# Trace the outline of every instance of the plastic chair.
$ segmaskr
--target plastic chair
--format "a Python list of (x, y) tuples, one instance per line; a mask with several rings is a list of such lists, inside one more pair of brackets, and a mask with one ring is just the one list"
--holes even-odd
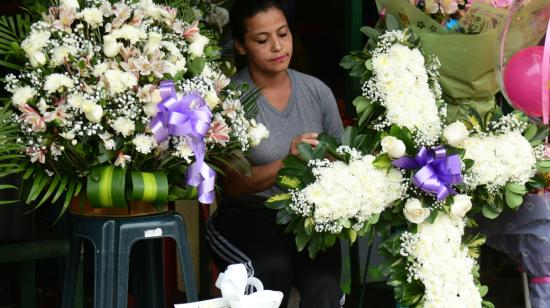
[(170, 237), (175, 240), (178, 250), (188, 303), (198, 300), (191, 259), (183, 216), (173, 212), (163, 214), (125, 218), (99, 217), (74, 215), (69, 255), (66, 268), (62, 308), (69, 308), (73, 306), (74, 290), (74, 285), (78, 268), (78, 260), (81, 250), (82, 239), (87, 239), (91, 241), (94, 247), (94, 308), (118, 308), (127, 307), (128, 297), (128, 281), (130, 265), (130, 253), (133, 245), (136, 244), (136, 257), (133, 263), (134, 292), (137, 307), (165, 307), (165, 303), (162, 272), (161, 238)]

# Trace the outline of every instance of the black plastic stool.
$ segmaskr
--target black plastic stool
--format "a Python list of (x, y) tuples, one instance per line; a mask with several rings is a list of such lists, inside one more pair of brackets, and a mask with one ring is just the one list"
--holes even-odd
[(69, 308), (73, 307), (74, 291), (79, 256), (83, 237), (90, 240), (95, 248), (94, 273), (94, 308), (118, 308), (127, 307), (130, 254), (132, 245), (138, 241), (145, 240), (136, 245), (138, 255), (134, 263), (134, 290), (137, 307), (149, 307), (160, 308), (165, 307), (162, 268), (161, 263), (162, 259), (160, 238), (169, 237), (174, 239), (178, 248), (179, 258), (184, 280), (187, 302), (193, 302), (198, 300), (192, 264), (184, 221), (182, 215), (172, 212), (162, 214), (127, 218), (97, 217), (74, 215), (69, 255), (65, 275), (64, 289), (62, 303), (62, 308)]

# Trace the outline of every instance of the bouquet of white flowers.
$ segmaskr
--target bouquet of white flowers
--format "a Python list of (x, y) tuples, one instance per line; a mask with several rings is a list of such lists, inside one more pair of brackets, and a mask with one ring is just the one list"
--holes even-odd
[[(29, 35), (19, 44), (29, 62), (19, 73), (6, 75), (6, 90), (12, 94), (9, 107), (14, 111), (12, 119), (20, 129), (15, 143), (28, 157), (14, 156), (10, 162), (11, 172), (26, 171), (23, 178), (26, 183), (24, 194), (27, 203), (38, 201), (38, 206), (48, 200), (54, 201), (66, 191), (65, 208), (72, 196), (78, 195), (87, 177), (88, 200), (95, 206), (125, 206), (125, 200), (154, 195), (149, 201), (165, 203), (168, 197), (172, 199), (192, 197), (198, 188), (200, 202), (209, 203), (213, 201), (214, 171), (206, 162), (224, 162), (235, 157), (245, 162), (242, 153), (267, 135), (265, 128), (252, 120), (255, 110), (255, 95), (241, 97), (242, 89), (229, 85), (229, 79), (223, 74), (217, 61), (220, 49), (213, 33), (199, 29), (199, 20), (180, 20), (176, 10), (170, 7), (154, 4), (151, 0), (111, 2), (103, 0), (63, 0), (60, 6), (51, 7), (41, 21), (32, 24)], [(124, 180), (125, 170), (155, 173), (157, 191), (132, 192), (130, 196), (124, 196), (125, 189), (112, 189), (108, 197), (100, 191), (110, 185), (99, 181), (98, 176), (110, 176)], [(133, 183), (133, 189), (151, 187), (151, 177), (143, 176), (139, 183)], [(228, 20), (214, 17), (216, 10), (210, 5), (211, 19), (221, 27)]]

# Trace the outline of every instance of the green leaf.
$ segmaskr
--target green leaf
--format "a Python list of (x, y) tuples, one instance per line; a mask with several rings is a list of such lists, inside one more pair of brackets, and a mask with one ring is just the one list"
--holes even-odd
[(202, 71), (206, 63), (206, 59), (204, 58), (195, 58), (190, 61), (187, 67), (188, 67), (188, 72), (192, 74), (194, 76), (199, 75)]
[(469, 169), (474, 165), (475, 161), (471, 159), (462, 159), (462, 161), (465, 165), (465, 169), (467, 170)]
[(517, 194), (521, 195), (525, 195), (527, 192), (525, 185), (509, 182), (505, 185), (505, 189)]
[(497, 208), (487, 205), (489, 204), (484, 204), (482, 208), (482, 212), (485, 217), (490, 219), (494, 219), (498, 217), (502, 211), (502, 207), (497, 207)]
[(487, 286), (483, 285), (478, 287), (479, 289), (480, 296), (483, 297), (487, 295), (488, 293), (489, 288)]
[(506, 203), (510, 208), (514, 209), (520, 206), (523, 202), (523, 195), (517, 194), (509, 190), (505, 190), (505, 197)]
[(341, 140), (342, 138), (342, 145), (348, 146), (352, 146), (357, 135), (357, 128), (353, 126), (349, 126), (345, 128)]
[(356, 108), (357, 114), (361, 115), (367, 108), (370, 104), (370, 102), (363, 96), (359, 96), (355, 98), (352, 103), (355, 108)]
[(402, 293), (400, 304), (406, 306), (412, 306), (416, 304), (422, 299), (424, 292), (424, 287), (420, 282), (414, 281), (410, 283), (403, 286), (403, 295)]
[(310, 258), (313, 259), (314, 259), (317, 253), (321, 248), (323, 244), (323, 240), (321, 236), (317, 234), (313, 236), (308, 246), (308, 253)]
[(523, 136), (529, 141), (531, 141), (535, 136), (537, 132), (538, 127), (534, 124), (530, 123), (532, 124), (529, 124), (523, 133)]
[(289, 194), (278, 194), (269, 198), (265, 203), (266, 206), (271, 209), (276, 210), (280, 210), (286, 207), (291, 201), (291, 195)]
[(277, 224), (285, 225), (291, 221), (293, 217), (293, 215), (286, 211), (282, 210), (277, 212), (276, 219)]
[(357, 64), (357, 60), (351, 55), (346, 55), (341, 59), (339, 64), (342, 68), (346, 69), (350, 69), (355, 65)]
[(298, 251), (302, 251), (311, 239), (311, 235), (308, 234), (304, 232), (297, 234), (295, 240), (297, 248)]
[(279, 176), (277, 179), (277, 184), (283, 188), (288, 189), (297, 189), (301, 186), (301, 182), (299, 178), (283, 175), (284, 176)]
[(389, 14), (387, 14), (385, 18), (386, 22), (386, 27), (388, 31), (395, 30), (399, 30), (399, 24), (397, 20), (393, 15)]
[(301, 142), (303, 143), (298, 144), (297, 148), (300, 155), (305, 161), (309, 161), (310, 160), (315, 159), (313, 150), (311, 146), (311, 145)]
[(550, 171), (550, 160), (546, 159), (548, 160), (542, 160), (537, 162), (536, 165), (537, 171), (541, 173), (549, 173)]
[(56, 202), (61, 195), (64, 191), (66, 186), (69, 181), (69, 177), (68, 175), (64, 175), (61, 180), (61, 184), (58, 186), (57, 191), (51, 202)]
[(356, 241), (357, 237), (357, 233), (356, 231), (352, 229), (347, 229), (349, 230), (348, 232), (348, 236), (350, 243), (351, 244), (352, 244)]
[(360, 31), (366, 35), (369, 39), (375, 39), (382, 34), (378, 30), (371, 27), (365, 26), (364, 26), (360, 28)]
[(309, 235), (313, 234), (314, 230), (314, 221), (312, 217), (306, 217), (304, 221), (304, 228), (305, 232)]
[(324, 235), (324, 245), (327, 247), (332, 247), (336, 243), (337, 235), (328, 233), (330, 234), (328, 234)]
[(392, 160), (389, 156), (388, 154), (382, 154), (377, 157), (376, 158), (372, 163), (375, 167), (382, 169), (388, 168), (392, 166)]

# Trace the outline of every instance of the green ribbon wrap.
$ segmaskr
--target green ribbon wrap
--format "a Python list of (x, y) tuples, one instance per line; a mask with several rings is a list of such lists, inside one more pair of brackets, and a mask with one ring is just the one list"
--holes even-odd
[(145, 202), (150, 202), (154, 204), (157, 209), (161, 209), (166, 203), (168, 199), (169, 184), (166, 174), (162, 172), (131, 172), (131, 185), (128, 191), (128, 200), (131, 201), (137, 200)]
[(109, 165), (101, 165), (93, 168), (87, 178), (87, 196), (91, 206), (97, 208), (123, 208), (127, 206), (125, 195), (125, 185), (126, 181), (125, 176), (125, 169)]
[(166, 174), (162, 172), (131, 172), (127, 188), (126, 181), (126, 170), (122, 168), (109, 165), (102, 165), (92, 169), (87, 179), (87, 197), (92, 207), (97, 208), (123, 208), (127, 207), (127, 201), (140, 201), (152, 203), (159, 210), (163, 208), (168, 200), (169, 184)]

